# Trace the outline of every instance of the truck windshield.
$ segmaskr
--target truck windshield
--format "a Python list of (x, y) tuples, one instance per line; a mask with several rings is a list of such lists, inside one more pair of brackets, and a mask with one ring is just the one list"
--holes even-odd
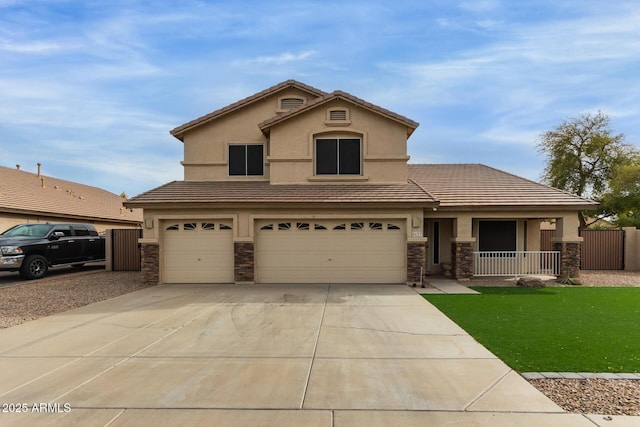
[(44, 237), (48, 234), (52, 227), (51, 225), (45, 224), (28, 224), (26, 225), (19, 225), (8, 230), (3, 233), (3, 236), (13, 236)]

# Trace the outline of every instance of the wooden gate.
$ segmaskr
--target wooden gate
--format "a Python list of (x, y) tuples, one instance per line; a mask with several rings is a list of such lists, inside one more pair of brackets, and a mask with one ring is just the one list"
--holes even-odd
[(547, 229), (549, 230), (541, 230), (540, 243), (540, 250), (543, 251), (550, 251), (554, 250), (552, 239), (553, 238), (555, 234), (555, 230), (551, 229)]
[(582, 244), (581, 253), (581, 269), (586, 270), (624, 270), (624, 230), (580, 230), (579, 235), (584, 239)]
[[(624, 270), (624, 230), (580, 230), (579, 235), (584, 238), (581, 247), (581, 269), (586, 270)], [(552, 239), (555, 234), (555, 230), (541, 230), (540, 249), (544, 251), (553, 250), (553, 246)]]
[(112, 271), (141, 271), (141, 253), (138, 242), (138, 239), (142, 237), (142, 229), (111, 229)]

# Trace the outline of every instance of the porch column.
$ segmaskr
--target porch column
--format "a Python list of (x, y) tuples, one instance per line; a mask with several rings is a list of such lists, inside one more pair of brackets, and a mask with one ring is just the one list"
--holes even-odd
[(234, 279), (236, 284), (255, 284), (255, 272), (254, 249), (254, 242), (250, 241), (234, 241)]
[(583, 240), (578, 234), (579, 230), (579, 219), (577, 213), (571, 213), (556, 219), (556, 231), (555, 235), (552, 239), (552, 243), (555, 250), (560, 252), (560, 277), (567, 278), (576, 278), (580, 275), (579, 271), (581, 259), (581, 244)]
[(426, 250), (426, 241), (409, 241), (407, 244), (407, 284), (421, 284), (425, 270)]
[(159, 243), (154, 239), (140, 239), (139, 242), (141, 246), (141, 266), (142, 280), (145, 285), (158, 285), (159, 281), (159, 266), (160, 262)]
[(473, 260), (473, 254), (476, 240), (472, 235), (472, 217), (469, 215), (461, 215), (454, 219), (453, 226), (453, 236), (451, 240), (451, 270), (453, 278), (458, 279), (468, 279), (472, 277), (474, 269)]

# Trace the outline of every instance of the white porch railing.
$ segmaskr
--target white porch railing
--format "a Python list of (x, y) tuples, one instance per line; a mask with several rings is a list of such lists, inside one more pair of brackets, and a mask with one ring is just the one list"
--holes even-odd
[(535, 275), (560, 275), (560, 251), (485, 251), (483, 252), (474, 252), (474, 276), (512, 276)]

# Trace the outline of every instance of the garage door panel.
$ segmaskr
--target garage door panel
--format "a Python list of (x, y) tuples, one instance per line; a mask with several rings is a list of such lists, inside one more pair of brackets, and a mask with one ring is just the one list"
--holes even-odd
[[(219, 222), (199, 222), (180, 222), (176, 224), (172, 222), (171, 229), (165, 229), (163, 236), (163, 281), (167, 283), (226, 283), (233, 282), (234, 278), (233, 263), (233, 230), (222, 228)], [(187, 224), (189, 229), (184, 228)]]
[[(399, 283), (404, 282), (405, 270), (405, 235), (401, 227), (397, 226), (390, 230), (382, 226), (385, 222), (378, 223), (379, 229), (368, 228), (369, 222), (360, 222), (361, 229), (351, 229), (353, 220), (346, 221), (317, 222), (322, 228), (311, 227), (302, 229), (293, 226), (288, 229), (278, 228), (278, 223), (271, 224), (259, 223), (256, 241), (256, 260), (257, 280), (263, 283)], [(301, 221), (290, 221), (291, 225), (295, 225)], [(344, 229), (334, 229), (343, 224)]]

